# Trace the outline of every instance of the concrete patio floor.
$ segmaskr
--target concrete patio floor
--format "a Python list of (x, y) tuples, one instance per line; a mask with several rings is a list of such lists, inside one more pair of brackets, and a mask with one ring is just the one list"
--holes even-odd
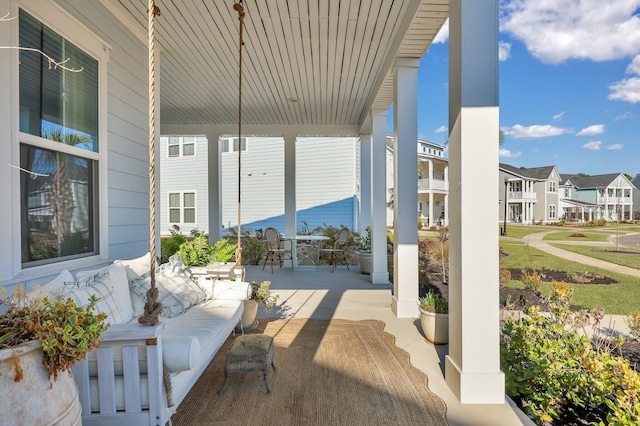
[(262, 266), (246, 266), (247, 281), (271, 281), (271, 287), (280, 297), (276, 307), (268, 315), (263, 309), (259, 310), (258, 317), (334, 319), (361, 320), (370, 319), (383, 321), (386, 325), (384, 330), (395, 336), (397, 346), (408, 352), (413, 365), (427, 374), (429, 389), (443, 399), (447, 406), (447, 420), (451, 426), (507, 426), (530, 424), (519, 410), (515, 410), (507, 401), (500, 405), (460, 404), (445, 382), (444, 377), (444, 358), (448, 351), (448, 345), (433, 345), (424, 338), (421, 331), (419, 318), (396, 318), (391, 309), (392, 285), (372, 285), (369, 281), (369, 276), (360, 274), (357, 266), (351, 266), (348, 272), (345, 266), (339, 266), (333, 274), (330, 266), (322, 265), (318, 270), (314, 267), (299, 267), (294, 270), (285, 266), (280, 269), (275, 265), (273, 275), (268, 265), (263, 272)]

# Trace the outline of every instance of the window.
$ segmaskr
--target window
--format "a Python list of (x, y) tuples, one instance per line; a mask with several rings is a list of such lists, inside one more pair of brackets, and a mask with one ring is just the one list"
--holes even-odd
[(170, 137), (160, 139), (162, 140), (166, 140), (168, 148), (168, 158), (174, 158), (182, 156), (195, 156), (195, 137), (182, 137), (172, 136)]
[(195, 224), (196, 215), (195, 211), (196, 199), (195, 192), (174, 192), (169, 194), (169, 223), (174, 224)]
[(570, 190), (569, 188), (565, 188), (564, 191), (564, 196), (565, 198), (569, 198), (570, 196)]
[(556, 217), (556, 206), (554, 205), (549, 205), (549, 219), (555, 219)]
[(549, 192), (557, 192), (557, 182), (555, 181), (549, 181)]
[[(229, 152), (238, 152), (238, 138), (232, 138), (228, 139), (222, 139), (222, 147), (221, 151), (224, 153)], [(240, 145), (243, 152), (247, 150), (246, 142), (246, 138), (241, 138), (241, 143)]]
[(20, 186), (21, 231), (21, 263), (27, 267), (98, 253), (98, 205), (97, 200), (99, 152), (99, 110), (98, 61), (21, 9), (19, 15), (19, 45), (38, 49), (55, 58), (70, 58), (64, 65), (72, 70), (49, 66), (48, 60), (37, 52), (19, 51), (19, 94), (20, 166), (31, 172), (21, 173)]

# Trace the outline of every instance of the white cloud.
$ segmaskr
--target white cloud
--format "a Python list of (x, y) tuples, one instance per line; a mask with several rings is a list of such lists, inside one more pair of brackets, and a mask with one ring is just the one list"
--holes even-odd
[(590, 136), (604, 133), (604, 125), (602, 124), (598, 124), (596, 125), (592, 125), (585, 128), (579, 131), (576, 135), (579, 136)]
[(522, 154), (522, 152), (521, 151), (515, 152), (511, 152), (510, 150), (504, 149), (500, 149), (499, 152), (499, 156), (501, 157), (513, 159), (519, 158)]
[(557, 114), (552, 117), (552, 122), (557, 122), (562, 120), (564, 115), (566, 112), (567, 111), (563, 111)]
[(499, 61), (504, 61), (510, 58), (511, 51), (511, 47), (512, 47), (511, 43), (500, 41), (499, 44), (499, 52), (498, 50), (499, 57)]
[(600, 141), (592, 141), (583, 145), (583, 148), (589, 150), (600, 150), (601, 148), (602, 142)]
[(640, 102), (640, 77), (632, 77), (630, 78), (621, 80), (610, 85), (609, 89), (613, 92), (609, 94), (608, 99), (624, 101), (633, 104)]
[(630, 112), (626, 112), (622, 114), (616, 117), (615, 117), (613, 121), (616, 121), (628, 119), (633, 117), (633, 114)]
[(572, 129), (563, 128), (550, 125), (534, 125), (526, 127), (519, 124), (517, 124), (511, 127), (505, 127), (501, 128), (506, 136), (510, 136), (516, 139), (536, 139), (546, 137), (556, 136), (568, 133), (572, 133)]
[(443, 125), (439, 127), (433, 131), (437, 134), (446, 132), (447, 131), (447, 127)]
[(609, 150), (619, 150), (623, 148), (623, 146), (624, 145), (616, 143), (618, 144), (614, 144), (606, 146), (606, 149)]
[(447, 19), (439, 31), (434, 38), (433, 43), (445, 43), (449, 38), (449, 19)]
[(522, 40), (531, 54), (545, 63), (557, 63), (570, 59), (588, 59), (599, 61), (618, 59), (637, 54), (640, 50), (640, 17), (635, 14), (640, 6), (640, 0), (617, 0), (613, 1), (593, 0), (512, 0), (503, 6), (501, 13), (501, 30), (508, 32), (518, 39)]

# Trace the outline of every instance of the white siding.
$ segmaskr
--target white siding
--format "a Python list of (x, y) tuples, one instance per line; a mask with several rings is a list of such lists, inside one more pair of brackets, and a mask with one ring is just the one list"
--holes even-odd
[[(357, 139), (352, 137), (338, 138), (299, 138), (296, 145), (298, 230), (306, 222), (311, 229), (324, 224), (354, 228), (355, 191)], [(241, 197), (243, 229), (261, 229), (267, 226), (274, 226), (283, 231), (284, 225), (284, 140), (280, 137), (247, 137), (246, 148), (242, 153), (242, 186)], [(164, 137), (161, 146), (161, 229), (163, 234), (169, 233), (167, 193), (174, 191), (197, 190), (197, 228), (202, 231), (208, 232), (207, 165), (207, 147), (205, 138), (196, 138), (196, 158), (167, 158), (167, 145)], [(237, 176), (238, 152), (222, 152), (221, 159), (222, 222), (225, 228), (237, 227)], [(181, 226), (181, 232), (189, 232), (191, 228)]]
[(196, 200), (196, 218), (194, 224), (179, 223), (180, 231), (186, 234), (190, 233), (194, 228), (204, 232), (208, 232), (208, 194), (207, 173), (208, 161), (207, 157), (208, 143), (205, 136), (195, 136), (195, 156), (168, 157), (168, 140), (164, 135), (160, 139), (159, 159), (161, 164), (160, 171), (160, 182), (158, 216), (160, 223), (160, 232), (164, 235), (169, 234), (169, 229), (173, 224), (169, 224), (169, 209), (168, 194), (172, 192), (195, 192)]
[[(100, 140), (100, 163), (108, 166), (100, 176), (99, 190), (103, 208), (105, 199), (107, 207), (99, 218), (101, 232), (99, 236), (103, 249), (99, 258), (125, 258), (140, 255), (149, 249), (148, 169), (147, 68), (147, 48), (98, 2), (82, 0), (58, 0), (58, 4), (82, 25), (70, 25), (61, 23), (62, 15), (52, 14), (45, 17), (48, 24), (73, 42), (82, 44), (85, 40), (77, 40), (83, 26), (105, 42), (104, 51), (108, 53), (108, 60), (101, 63), (106, 69), (106, 89), (107, 95), (103, 102), (106, 107), (106, 132)], [(8, 238), (8, 230), (0, 235), (4, 241), (14, 241), (13, 245), (5, 245), (8, 252), (3, 251), (0, 257), (0, 278), (4, 285), (17, 281), (43, 283), (49, 277), (63, 268), (72, 268), (80, 262), (63, 262), (29, 270), (27, 275), (19, 275), (19, 262), (14, 261), (14, 253), (20, 253), (20, 239)], [(17, 112), (6, 96), (0, 109), (4, 113), (9, 104), (10, 117), (0, 128), (0, 139), (5, 147), (2, 151), (15, 153), (8, 161), (18, 161)], [(17, 83), (17, 66), (8, 70), (14, 77), (2, 79), (0, 90), (4, 93), (11, 93)], [(8, 191), (3, 198), (13, 203), (20, 202), (16, 192), (19, 186), (16, 174), (12, 185), (6, 185)], [(17, 39), (10, 36), (9, 23), (0, 23), (3, 27), (0, 33), (0, 45), (11, 45)], [(20, 222), (13, 217), (18, 209), (12, 207), (4, 210), (3, 221), (8, 224)], [(8, 0), (0, 0), (0, 10), (10, 11)], [(40, 10), (31, 2), (23, 2), (32, 10)], [(2, 57), (10, 58), (8, 50)]]

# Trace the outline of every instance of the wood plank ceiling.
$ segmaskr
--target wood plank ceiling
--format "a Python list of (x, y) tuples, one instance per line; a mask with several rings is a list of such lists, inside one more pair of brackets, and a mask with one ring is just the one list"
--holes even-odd
[[(393, 65), (396, 57), (421, 58), (448, 15), (448, 0), (244, 0), (243, 5), (246, 12), (244, 35), (243, 74), (243, 123), (306, 126), (344, 126), (359, 131), (366, 125), (368, 113), (372, 108), (388, 109), (393, 99)], [(238, 14), (232, 8), (234, 0), (158, 0), (162, 13), (156, 22), (157, 39), (161, 47), (161, 123), (166, 124), (229, 124), (237, 122), (238, 98)], [(147, 0), (106, 0), (140, 30), (146, 31)]]

